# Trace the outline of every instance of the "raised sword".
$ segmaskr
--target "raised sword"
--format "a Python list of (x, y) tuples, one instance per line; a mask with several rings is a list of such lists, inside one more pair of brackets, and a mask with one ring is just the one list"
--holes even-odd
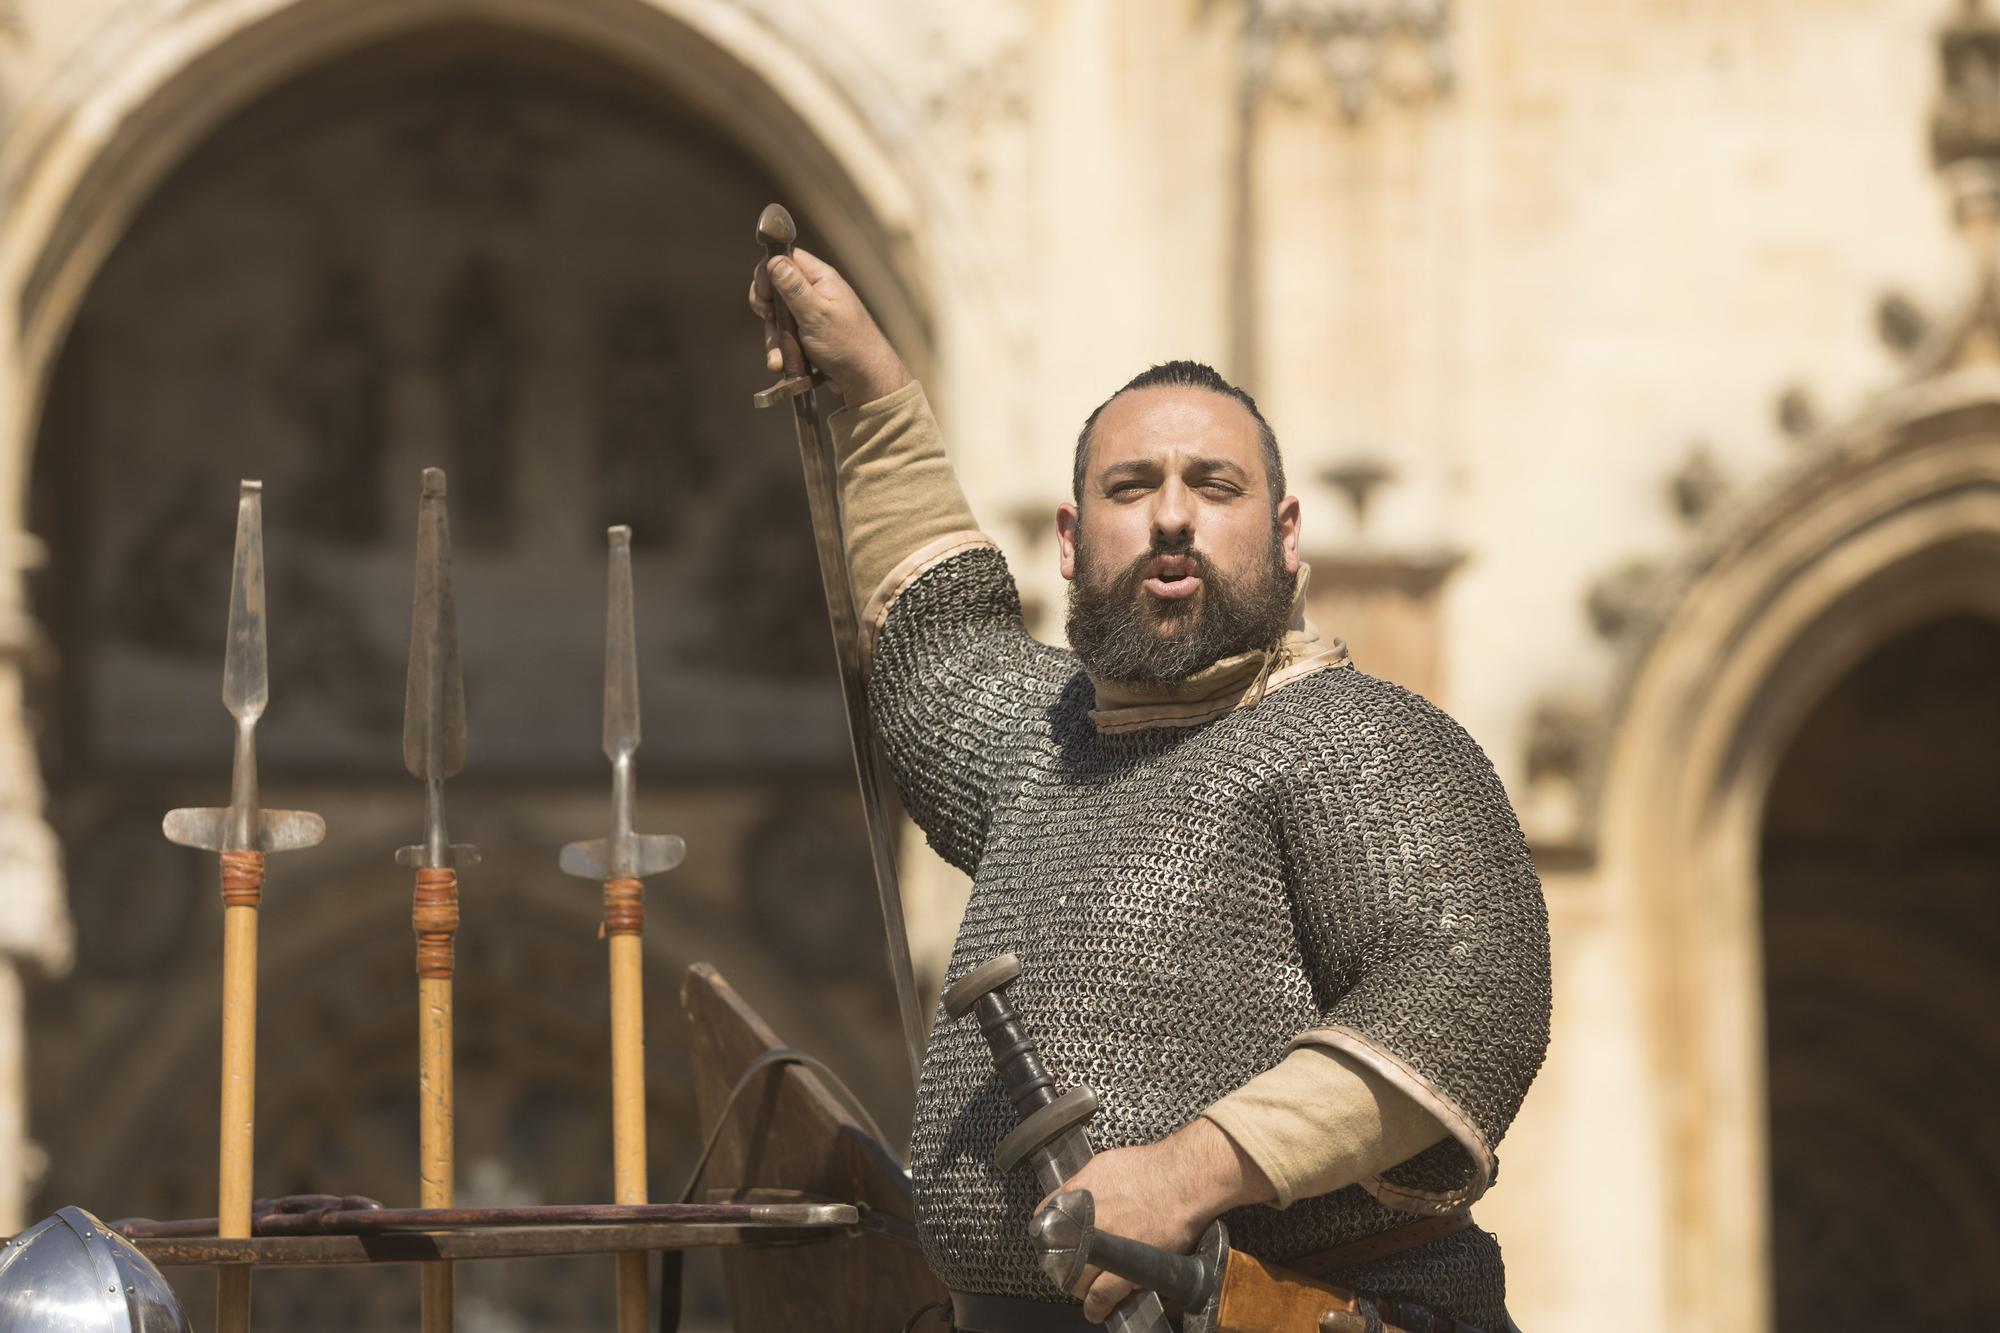
[[(562, 848), (559, 864), (564, 873), (602, 883), (604, 913), (601, 932), (607, 942), (610, 975), (614, 1186), (617, 1204), (645, 1204), (648, 1198), (645, 1105), (643, 974), (644, 877), (673, 869), (684, 857), (685, 841), (673, 835), (643, 835), (634, 832), (635, 760), (641, 737), (630, 527), (608, 528), (609, 559), (602, 748), (612, 767), (611, 833), (607, 838), (571, 843)], [(620, 1253), (616, 1259), (618, 1333), (645, 1333), (648, 1298), (648, 1262), (644, 1253)]]
[[(320, 815), (299, 811), (261, 809), (256, 764), (255, 729), (269, 702), (268, 661), (260, 480), (244, 480), (240, 485), (224, 665), (223, 702), (236, 727), (229, 806), (222, 808), (180, 808), (166, 814), (162, 831), (172, 843), (219, 852), (224, 919), (221, 1031), (222, 1065), (217, 1236), (247, 1239), (251, 1233), (256, 1021), (257, 929), (266, 854), (313, 846), (323, 839), (326, 825)], [(249, 1327), (250, 1269), (218, 1269), (218, 1328), (221, 1333), (247, 1333)]]
[[(859, 783), (892, 976), (914, 1081), (919, 1077), (924, 1049), (923, 1020), (919, 1010), (881, 770), (877, 758), (862, 664), (857, 603), (849, 572), (838, 501), (835, 453), (812, 393), (821, 376), (809, 363), (798, 338), (795, 320), (782, 299), (774, 296), (772, 302), (784, 367), (779, 381), (753, 396), (758, 408), (790, 403), (801, 455), (819, 565), (831, 623), (854, 762)], [(792, 252), (798, 228), (787, 210), (773, 202), (761, 213), (756, 232), (768, 259)]]

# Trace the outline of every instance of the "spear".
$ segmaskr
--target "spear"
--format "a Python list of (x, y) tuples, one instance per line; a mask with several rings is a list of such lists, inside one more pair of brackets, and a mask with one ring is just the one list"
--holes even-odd
[[(673, 869), (681, 862), (686, 844), (677, 836), (634, 833), (635, 754), (641, 737), (629, 527), (608, 528), (609, 561), (602, 749), (612, 764), (612, 815), (610, 837), (568, 844), (562, 851), (559, 865), (566, 874), (602, 882), (604, 913), (601, 935), (607, 939), (610, 975), (613, 1123), (615, 1203), (647, 1203), (642, 965), (643, 877)], [(618, 1333), (644, 1333), (649, 1296), (646, 1255), (634, 1252), (617, 1255)]]
[[(397, 864), (416, 870), (412, 912), (419, 986), (420, 1046), (420, 1204), (427, 1208), (451, 1207), (454, 1193), (453, 1023), (452, 990), (455, 933), (459, 923), (456, 866), (477, 864), (477, 848), (448, 841), (443, 798), (444, 781), (463, 769), (466, 747), (464, 696), (456, 632), (443, 470), (423, 470), (418, 519), (411, 637), (403, 746), (406, 769), (426, 784), (424, 841), (397, 851)], [(428, 1263), (420, 1269), (423, 1333), (446, 1333), (453, 1325), (453, 1284), (449, 1263)]]
[[(224, 917), (218, 1237), (241, 1238), (251, 1236), (255, 1062), (257, 925), (266, 854), (309, 847), (323, 840), (326, 825), (317, 813), (260, 809), (254, 731), (268, 703), (268, 670), (260, 481), (244, 480), (240, 487), (224, 668), (223, 703), (236, 725), (229, 806), (225, 808), (183, 808), (170, 811), (163, 820), (164, 835), (175, 844), (219, 852)], [(227, 1266), (218, 1271), (218, 1328), (221, 1333), (248, 1333), (251, 1270)]]

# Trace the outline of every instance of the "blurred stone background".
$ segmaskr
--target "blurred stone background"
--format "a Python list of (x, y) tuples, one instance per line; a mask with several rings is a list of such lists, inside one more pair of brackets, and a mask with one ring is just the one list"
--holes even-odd
[[(1208, 358), (1259, 396), (1304, 502), (1315, 619), (1372, 670), (1439, 700), (1484, 744), (1511, 790), (1548, 888), (1557, 959), (1556, 1041), (1477, 1216), (1505, 1244), (1514, 1314), (1527, 1329), (1986, 1328), (2000, 1303), (1999, 1254), (2000, 725), (2000, 19), (1965, 0), (993, 0), (3, 0), (0, 37), (0, 1231), (74, 1201), (107, 1216), (212, 1213), (220, 910), (210, 861), (160, 839), (163, 810), (223, 799), (230, 737), (217, 697), (236, 478), (266, 481), (273, 705), (260, 735), (267, 798), (327, 815), (329, 841), (274, 863), (264, 914), (257, 1186), (414, 1197), (415, 1057), (406, 876), (388, 860), (422, 820), (398, 747), (417, 469), (450, 471), (472, 758), (451, 792), (453, 831), (487, 853), (466, 879), (458, 988), (460, 1199), (496, 1205), (609, 1197), (608, 1066), (596, 892), (554, 869), (560, 844), (602, 832), (608, 783), (598, 744), (604, 525), (634, 525), (645, 710), (640, 827), (687, 836), (687, 864), (653, 883), (647, 938), (654, 1197), (677, 1191), (698, 1140), (676, 992), (686, 963), (710, 959), (787, 1039), (833, 1063), (899, 1136), (908, 1099), (789, 424), (747, 404), (764, 377), (743, 297), (760, 205), (786, 200), (811, 246), (849, 273), (933, 393), (977, 514), (1010, 555), (1038, 634), (1061, 636), (1052, 521), (1079, 421), (1132, 372), (1172, 356)], [(462, 1268), (463, 1327), (543, 1331), (609, 1323), (609, 1265), (537, 1263)], [(258, 1318), (299, 1331), (413, 1323), (414, 1281), (393, 1271), (259, 1278)], [(906, 837), (906, 896), (920, 972), (936, 986), (964, 886)], [(711, 1271), (695, 1266), (689, 1327), (727, 1326)], [(176, 1275), (200, 1325), (209, 1284)]]

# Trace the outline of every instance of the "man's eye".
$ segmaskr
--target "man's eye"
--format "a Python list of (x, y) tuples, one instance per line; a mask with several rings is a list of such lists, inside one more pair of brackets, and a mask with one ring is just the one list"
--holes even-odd
[(1241, 493), (1237, 487), (1230, 483), (1214, 479), (1201, 483), (1201, 488), (1211, 494), (1221, 496), (1233, 496)]

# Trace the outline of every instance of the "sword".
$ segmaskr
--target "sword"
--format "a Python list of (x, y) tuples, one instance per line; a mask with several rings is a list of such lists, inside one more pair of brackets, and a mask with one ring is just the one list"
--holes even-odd
[[(990, 1051), (1004, 1091), (1021, 1119), (995, 1148), (993, 1163), (1002, 1174), (1026, 1164), (1043, 1190), (1052, 1192), (1084, 1168), (1094, 1155), (1087, 1128), (1099, 1107), (1096, 1093), (1082, 1084), (1061, 1092), (1005, 991), (1021, 974), (1019, 957), (1005, 953), (979, 965), (945, 990), (940, 1000), (947, 1015), (954, 1019), (974, 1015)], [(1172, 1333), (1159, 1293), (1143, 1288), (1126, 1296), (1106, 1317), (1106, 1326), (1118, 1333)], [(1085, 1265), (1078, 1263), (1066, 1276), (1045, 1263), (1045, 1270), (1070, 1294)]]
[[(1071, 1291), (1089, 1266), (1099, 1267), (1175, 1303), (1183, 1312), (1182, 1333), (1216, 1333), (1246, 1327), (1280, 1333), (1367, 1333), (1369, 1321), (1355, 1292), (1254, 1258), (1232, 1248), (1224, 1222), (1211, 1222), (1192, 1254), (1180, 1255), (1096, 1228), (1093, 1196), (1087, 1189), (1056, 1193), (1030, 1222), (1029, 1232), (1045, 1274), (1062, 1290)], [(1423, 1321), (1420, 1328), (1452, 1327), (1456, 1333), (1480, 1333), (1470, 1325), (1432, 1319)], [(1386, 1333), (1407, 1333), (1402, 1324), (1385, 1320), (1375, 1325)], [(1415, 1314), (1416, 1307), (1398, 1306)]]
[[(602, 882), (604, 907), (601, 935), (607, 940), (610, 970), (614, 1179), (616, 1204), (647, 1203), (642, 942), (644, 877), (672, 869), (682, 861), (686, 844), (678, 836), (637, 834), (633, 830), (636, 752), (642, 739), (631, 563), (631, 529), (622, 525), (608, 528), (609, 561), (602, 749), (613, 766), (611, 836), (564, 846), (558, 863), (566, 874)], [(635, 1252), (617, 1255), (618, 1333), (645, 1333), (649, 1293), (647, 1255)]]
[[(463, 769), (466, 750), (464, 695), (455, 623), (444, 472), (428, 467), (422, 474), (417, 531), (412, 622), (403, 746), (406, 770), (426, 783), (424, 841), (396, 852), (397, 864), (416, 870), (412, 912), (419, 986), (420, 1046), (420, 1202), (426, 1209), (452, 1206), (454, 1186), (453, 1025), (452, 990), (456, 932), (459, 922), (456, 867), (478, 864), (477, 848), (449, 842), (444, 815), (444, 781)], [(453, 1326), (453, 1282), (449, 1263), (428, 1263), (420, 1269), (423, 1333), (444, 1333)]]
[[(852, 751), (861, 793), (892, 973), (914, 1081), (919, 1077), (924, 1049), (924, 1037), (880, 771), (873, 742), (869, 705), (862, 672), (857, 604), (848, 569), (838, 504), (835, 454), (811, 393), (820, 376), (806, 360), (791, 312), (774, 293), (773, 305), (784, 362), (783, 378), (752, 398), (759, 408), (790, 401), (802, 459), (818, 557), (839, 667)], [(790, 254), (796, 240), (796, 225), (787, 210), (774, 202), (760, 215), (756, 236), (770, 258)]]
[[(219, 852), (224, 913), (221, 1095), (218, 1236), (242, 1238), (251, 1236), (255, 1061), (257, 922), (266, 854), (309, 847), (323, 840), (326, 825), (318, 814), (260, 808), (254, 730), (268, 703), (268, 665), (260, 481), (244, 480), (240, 486), (222, 699), (236, 726), (229, 805), (225, 808), (180, 808), (166, 814), (162, 832), (172, 843)], [(218, 1269), (218, 1328), (221, 1333), (247, 1333), (249, 1326), (250, 1270)]]

